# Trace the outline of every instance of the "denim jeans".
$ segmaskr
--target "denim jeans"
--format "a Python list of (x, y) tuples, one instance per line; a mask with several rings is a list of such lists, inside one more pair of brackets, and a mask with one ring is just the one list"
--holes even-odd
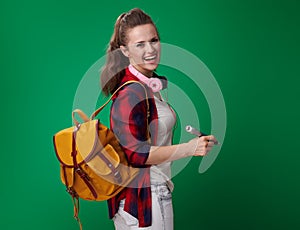
[(116, 230), (173, 230), (173, 215), (172, 196), (170, 191), (166, 184), (158, 184), (156, 185), (151, 185), (152, 201), (152, 226), (143, 228), (138, 227), (139, 224), (137, 219), (128, 213), (123, 210), (124, 206), (125, 200), (120, 201), (120, 206), (118, 212), (113, 219)]

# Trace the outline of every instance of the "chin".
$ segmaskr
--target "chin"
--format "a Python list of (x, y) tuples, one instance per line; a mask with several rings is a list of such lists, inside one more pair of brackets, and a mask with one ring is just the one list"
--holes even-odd
[(153, 71), (158, 67), (158, 63), (147, 63), (143, 65), (143, 68), (148, 71)]

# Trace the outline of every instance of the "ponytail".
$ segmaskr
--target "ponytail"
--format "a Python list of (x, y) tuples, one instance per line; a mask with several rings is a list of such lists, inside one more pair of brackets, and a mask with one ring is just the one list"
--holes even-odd
[(106, 96), (112, 93), (115, 89), (125, 73), (125, 69), (129, 64), (129, 59), (123, 55), (123, 54), (120, 49), (120, 45), (123, 45), (120, 40), (120, 35), (119, 37), (121, 21), (125, 15), (125, 13), (124, 13), (120, 15), (116, 21), (113, 34), (106, 52), (107, 54), (106, 65), (103, 67), (100, 78), (102, 89), (103, 92)]

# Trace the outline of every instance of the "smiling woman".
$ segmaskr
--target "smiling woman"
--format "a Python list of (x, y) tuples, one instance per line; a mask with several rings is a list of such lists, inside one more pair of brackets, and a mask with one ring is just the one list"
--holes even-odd
[(160, 60), (160, 38), (157, 29), (150, 16), (144, 13), (141, 9), (135, 8), (128, 12), (120, 15), (116, 21), (113, 34), (111, 38), (107, 52), (107, 62), (102, 71), (101, 76), (101, 83), (104, 94), (107, 95), (114, 92), (124, 75), (125, 69), (130, 63), (138, 70), (144, 74), (152, 75), (153, 70), (155, 70)]
[(127, 31), (128, 42), (126, 46), (121, 45), (120, 47), (124, 55), (129, 58), (130, 63), (139, 71), (148, 77), (152, 77), (153, 71), (157, 68), (160, 58), (160, 43), (157, 32), (156, 27), (152, 24), (147, 24), (143, 25), (137, 26)]
[(130, 185), (108, 201), (109, 213), (117, 230), (149, 229), (156, 230), (162, 229), (167, 230), (173, 230), (173, 213), (172, 198), (173, 184), (171, 180), (171, 162), (189, 156), (204, 156), (210, 151), (216, 139), (213, 135), (194, 138), (186, 143), (172, 145), (172, 131), (176, 121), (175, 112), (163, 98), (159, 91), (167, 85), (161, 82), (162, 77), (158, 76), (155, 72), (160, 60), (161, 48), (159, 35), (156, 27), (151, 18), (140, 9), (135, 8), (128, 12), (120, 15), (116, 21), (114, 31), (107, 52), (107, 58), (106, 63), (102, 70), (100, 79), (105, 95), (111, 94), (119, 87), (129, 81), (138, 81), (144, 84), (147, 94), (140, 84), (132, 83), (126, 85), (114, 95), (111, 107), (110, 119), (111, 129), (117, 137), (131, 167), (139, 168), (139, 174)]

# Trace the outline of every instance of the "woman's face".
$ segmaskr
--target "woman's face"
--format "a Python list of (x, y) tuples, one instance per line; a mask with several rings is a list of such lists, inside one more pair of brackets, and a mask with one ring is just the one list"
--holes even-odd
[(161, 51), (159, 38), (154, 25), (150, 24), (143, 25), (137, 26), (127, 31), (127, 46), (121, 46), (121, 49), (124, 55), (128, 57), (131, 64), (139, 71), (145, 75), (150, 77), (155, 69), (156, 69), (160, 60), (160, 51)]

